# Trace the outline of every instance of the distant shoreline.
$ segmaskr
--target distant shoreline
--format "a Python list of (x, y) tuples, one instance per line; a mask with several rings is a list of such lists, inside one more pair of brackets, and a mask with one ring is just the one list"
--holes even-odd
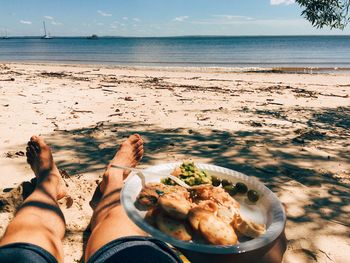
[[(169, 36), (98, 36), (99, 38), (104, 39), (132, 38), (147, 39), (152, 39), (152, 38), (156, 39), (169, 38), (169, 39), (174, 38), (251, 38), (255, 38), (274, 37), (278, 38), (283, 37), (350, 37), (350, 33), (348, 34), (339, 34), (329, 35), (325, 34), (315, 35), (191, 35)], [(92, 35), (72, 36), (64, 36), (56, 35), (58, 36), (53, 35), (52, 37), (60, 39), (65, 39), (69, 38), (76, 39), (85, 39)], [(9, 39), (41, 39), (43, 36), (38, 35), (36, 36), (9, 36), (8, 40)]]
[(87, 63), (72, 61), (49, 61), (51, 62), (43, 61), (1, 61), (0, 59), (0, 64), (21, 65), (30, 65), (57, 66), (84, 67), (89, 67), (93, 68), (98, 67), (112, 69), (120, 69), (162, 71), (177, 71), (200, 72), (204, 72), (213, 73), (217, 72), (224, 73), (265, 73), (288, 74), (350, 74), (350, 68), (346, 67), (342, 68), (322, 67), (225, 67), (215, 66), (209, 67), (201, 66), (197, 67), (191, 66), (155, 66), (133, 65), (126, 65), (106, 64), (97, 62), (95, 63)]

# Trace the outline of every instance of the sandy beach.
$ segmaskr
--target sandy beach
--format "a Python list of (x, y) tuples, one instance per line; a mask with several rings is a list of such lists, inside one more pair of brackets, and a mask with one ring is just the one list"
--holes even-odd
[(104, 168), (115, 152), (119, 143), (127, 136), (137, 131), (145, 139), (145, 155), (139, 167), (148, 167), (152, 165), (192, 158), (196, 162), (210, 163), (236, 170), (257, 178), (272, 190), (287, 207), (287, 220), (286, 231), (288, 246), (283, 263), (304, 262), (348, 262), (350, 253), (350, 74), (294, 74), (259, 72), (233, 72), (212, 68), (176, 68), (114, 67), (110, 66), (8, 63), (0, 66), (0, 237), (5, 230), (16, 209), (32, 189), (30, 182), (34, 175), (26, 163), (25, 145), (32, 134), (41, 134), (52, 147), (54, 158), (61, 170), (74, 202), (62, 201), (62, 209), (68, 225), (64, 245), (66, 262), (80, 262), (87, 236), (85, 231), (92, 213), (89, 202)]

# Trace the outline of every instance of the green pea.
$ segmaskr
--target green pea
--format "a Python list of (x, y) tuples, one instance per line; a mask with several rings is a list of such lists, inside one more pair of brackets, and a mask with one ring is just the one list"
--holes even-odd
[(247, 194), (249, 201), (254, 202), (254, 203), (258, 201), (260, 197), (257, 191), (253, 190), (249, 190), (247, 193)]
[(236, 183), (237, 192), (241, 194), (243, 194), (247, 193), (248, 189), (248, 187), (246, 186), (247, 185), (241, 182), (237, 182), (239, 183)]

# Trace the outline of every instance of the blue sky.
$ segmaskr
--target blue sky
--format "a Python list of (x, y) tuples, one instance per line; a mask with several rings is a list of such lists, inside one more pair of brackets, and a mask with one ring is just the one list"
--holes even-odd
[(94, 34), (116, 36), (167, 36), (190, 35), (271, 35), (326, 34), (350, 34), (349, 25), (344, 31), (336, 30), (320, 30), (312, 28), (309, 23), (300, 17), (301, 9), (291, 0), (79, 0), (0, 0), (0, 37), (6, 29), (9, 35), (22, 35), (27, 36), (43, 34), (42, 23), (44, 19), (52, 36), (84, 36)]

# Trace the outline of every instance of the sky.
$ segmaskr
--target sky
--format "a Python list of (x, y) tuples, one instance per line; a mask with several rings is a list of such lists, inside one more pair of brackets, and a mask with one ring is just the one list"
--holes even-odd
[(0, 0), (0, 36), (4, 35), (6, 30), (9, 36), (36, 36), (43, 35), (43, 20), (52, 36), (85, 36), (95, 34), (102, 36), (172, 36), (195, 35), (326, 35), (330, 34), (341, 35), (350, 35), (350, 25), (343, 31), (339, 30), (315, 29), (304, 19), (300, 16), (302, 9), (292, 0)]

